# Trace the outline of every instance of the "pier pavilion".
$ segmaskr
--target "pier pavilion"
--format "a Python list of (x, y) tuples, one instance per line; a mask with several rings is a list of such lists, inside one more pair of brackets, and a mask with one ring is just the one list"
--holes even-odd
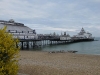
[(35, 42), (38, 41), (38, 37), (35, 30), (32, 29), (28, 27), (21, 23), (16, 22), (12, 19), (11, 19), (8, 21), (0, 20), (0, 28), (4, 28), (4, 26), (8, 26), (7, 27), (6, 31), (12, 34), (13, 36), (13, 38), (18, 38), (20, 41), (19, 45), (23, 48), (26, 44), (28, 48), (30, 46), (29, 43), (32, 42), (33, 42), (33, 44), (37, 43)]
[(71, 38), (72, 42), (76, 42), (89, 41), (94, 41), (94, 38), (91, 33), (85, 31), (83, 27), (80, 32), (76, 35), (75, 35)]
[(26, 26), (23, 25), (25, 24), (15, 22), (12, 18), (11, 20), (7, 21), (0, 20), (0, 28), (4, 28), (2, 27), (7, 26), (7, 30), (6, 31), (12, 34), (13, 34), (14, 38), (23, 39), (37, 39), (38, 37), (35, 30), (33, 30), (30, 28)]
[(92, 34), (88, 32), (85, 31), (83, 27), (80, 32), (76, 35), (72, 36), (75, 38), (75, 37), (77, 38), (84, 39), (82, 38), (87, 39), (93, 39)]

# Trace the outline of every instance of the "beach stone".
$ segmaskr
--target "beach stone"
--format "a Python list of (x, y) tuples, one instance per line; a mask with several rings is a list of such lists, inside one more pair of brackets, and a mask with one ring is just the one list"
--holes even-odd
[(18, 73), (18, 75), (30, 75), (28, 74)]

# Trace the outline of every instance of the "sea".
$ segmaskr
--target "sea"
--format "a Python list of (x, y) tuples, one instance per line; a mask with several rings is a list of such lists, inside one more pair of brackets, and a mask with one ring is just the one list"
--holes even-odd
[(42, 47), (37, 49), (33, 49), (33, 50), (44, 51), (62, 51), (60, 50), (68, 51), (73, 50), (74, 51), (78, 51), (77, 54), (89, 54), (96, 55), (100, 55), (100, 37), (95, 37), (95, 41), (82, 42), (72, 43), (68, 44), (56, 45), (50, 45)]

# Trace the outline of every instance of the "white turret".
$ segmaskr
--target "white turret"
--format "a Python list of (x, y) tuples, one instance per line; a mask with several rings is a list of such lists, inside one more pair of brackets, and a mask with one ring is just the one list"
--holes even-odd
[(84, 29), (85, 28), (82, 28), (79, 34), (80, 35), (84, 35), (82, 34), (86, 33)]
[(85, 31), (83, 27), (80, 32), (76, 35), (75, 36), (75, 37), (80, 38), (93, 38), (91, 33)]

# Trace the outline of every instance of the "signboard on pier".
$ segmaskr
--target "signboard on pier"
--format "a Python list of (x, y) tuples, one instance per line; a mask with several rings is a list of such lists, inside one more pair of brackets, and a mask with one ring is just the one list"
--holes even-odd
[(60, 37), (60, 40), (67, 40), (67, 37)]

